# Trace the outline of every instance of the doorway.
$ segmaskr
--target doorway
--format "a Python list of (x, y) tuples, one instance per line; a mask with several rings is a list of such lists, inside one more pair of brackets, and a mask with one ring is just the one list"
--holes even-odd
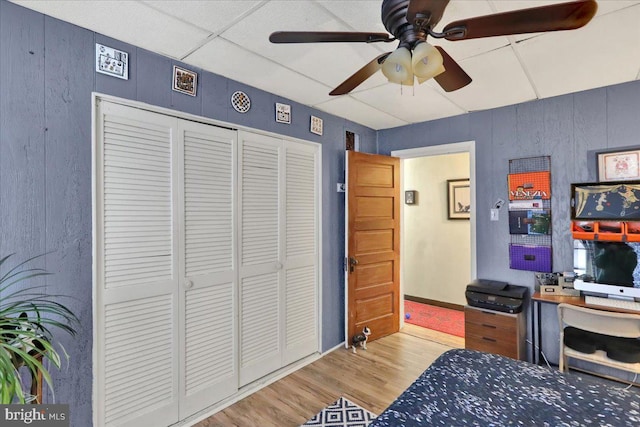
[[(405, 295), (422, 302), (434, 302), (448, 308), (461, 307), (465, 305), (464, 291), (467, 284), (476, 277), (475, 178), (475, 141), (394, 151), (390, 155), (401, 158), (402, 191), (413, 191), (413, 205), (404, 200), (401, 211), (401, 259), (400, 286), (401, 328), (405, 323), (404, 300)], [(468, 218), (460, 219), (460, 215), (449, 215), (448, 181), (469, 178), (468, 196), (470, 203)]]

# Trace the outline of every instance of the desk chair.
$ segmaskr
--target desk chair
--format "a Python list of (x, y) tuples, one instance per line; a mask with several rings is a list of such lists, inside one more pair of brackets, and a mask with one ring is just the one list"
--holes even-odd
[(640, 314), (612, 312), (593, 309), (563, 303), (558, 305), (558, 315), (560, 326), (560, 346), (559, 369), (562, 373), (568, 366), (569, 357), (640, 374), (640, 363), (627, 363), (611, 359), (603, 349), (599, 349), (591, 353), (580, 352), (565, 345), (565, 327), (572, 327), (592, 333), (605, 335), (609, 337), (632, 338), (640, 338)]

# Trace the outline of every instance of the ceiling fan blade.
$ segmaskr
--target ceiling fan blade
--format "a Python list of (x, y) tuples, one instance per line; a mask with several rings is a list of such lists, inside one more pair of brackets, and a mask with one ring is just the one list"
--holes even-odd
[(452, 41), (495, 36), (552, 31), (577, 29), (588, 23), (597, 11), (597, 4), (595, 0), (583, 0), (571, 2), (537, 7), (461, 20), (450, 23), (443, 30), (446, 39)]
[(443, 58), (443, 65), (446, 71), (434, 77), (437, 83), (447, 92), (455, 91), (469, 84), (472, 80), (468, 74), (462, 69), (458, 63), (445, 52), (443, 48), (436, 46)]
[(336, 95), (343, 95), (348, 93), (354, 89), (374, 74), (381, 68), (381, 64), (392, 52), (388, 52), (380, 55), (371, 61), (330, 92), (329, 95), (335, 96)]
[(275, 43), (304, 43), (327, 42), (382, 42), (380, 41), (388, 42), (396, 40), (386, 33), (352, 32), (317, 32), (295, 31), (279, 31), (271, 34), (269, 37), (270, 42)]
[[(419, 26), (422, 24), (419, 19), (426, 19), (425, 24), (432, 28), (440, 21), (444, 13), (444, 11), (450, 0), (410, 0), (407, 9), (406, 18), (409, 23), (415, 23)], [(418, 22), (416, 22), (416, 17), (418, 17)]]

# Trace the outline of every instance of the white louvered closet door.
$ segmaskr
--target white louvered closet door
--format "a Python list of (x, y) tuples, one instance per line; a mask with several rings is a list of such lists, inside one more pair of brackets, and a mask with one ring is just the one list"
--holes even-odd
[(186, 121), (179, 121), (182, 159), (178, 162), (184, 165), (183, 180), (180, 186), (183, 210), (181, 237), (181, 251), (184, 255), (181, 264), (182, 286), (180, 292), (180, 304), (183, 308), (181, 327), (181, 340), (182, 364), (180, 418), (185, 418), (237, 392), (238, 372), (236, 364), (237, 345), (236, 320), (235, 215), (235, 156), (237, 132), (212, 126)]
[(239, 316), (240, 338), (240, 387), (280, 368), (282, 355), (281, 334), (281, 296), (280, 273), (282, 269), (282, 261), (280, 257), (281, 189), (281, 161), (282, 141), (271, 137), (244, 132), (239, 132), (240, 218)]
[(318, 307), (319, 213), (318, 208), (319, 146), (283, 140), (241, 131), (240, 136), (240, 269), (240, 288), (239, 292), (240, 310), (240, 386), (246, 384), (313, 353), (318, 351)]
[(117, 426), (167, 425), (178, 421), (178, 325), (175, 320), (178, 307), (178, 251), (175, 224), (177, 207), (172, 190), (175, 178), (172, 172), (174, 145), (172, 131), (176, 126), (177, 119), (102, 101), (97, 109), (95, 161), (95, 185), (96, 232), (94, 244), (95, 251), (96, 333), (94, 337), (97, 352), (96, 369), (96, 416), (98, 425)]
[(284, 302), (284, 343), (283, 366), (309, 355), (318, 350), (318, 235), (318, 206), (319, 146), (285, 141), (285, 184), (284, 267), (283, 272)]

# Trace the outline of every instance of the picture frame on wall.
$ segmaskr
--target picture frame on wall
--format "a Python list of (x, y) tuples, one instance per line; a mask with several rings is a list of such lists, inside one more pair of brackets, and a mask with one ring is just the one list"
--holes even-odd
[(277, 123), (291, 124), (291, 106), (287, 104), (279, 103), (275, 103), (275, 118)]
[(598, 182), (616, 181), (635, 180), (640, 179), (640, 150), (631, 150), (629, 151), (624, 151), (600, 153), (597, 155), (598, 165)]
[(447, 195), (448, 219), (453, 220), (469, 220), (470, 218), (471, 201), (470, 196), (471, 196), (470, 189), (470, 181), (467, 177), (466, 179), (457, 179), (447, 180)]
[(197, 83), (197, 73), (174, 65), (173, 70), (173, 79), (172, 90), (178, 92), (186, 94), (192, 96), (196, 97)]

